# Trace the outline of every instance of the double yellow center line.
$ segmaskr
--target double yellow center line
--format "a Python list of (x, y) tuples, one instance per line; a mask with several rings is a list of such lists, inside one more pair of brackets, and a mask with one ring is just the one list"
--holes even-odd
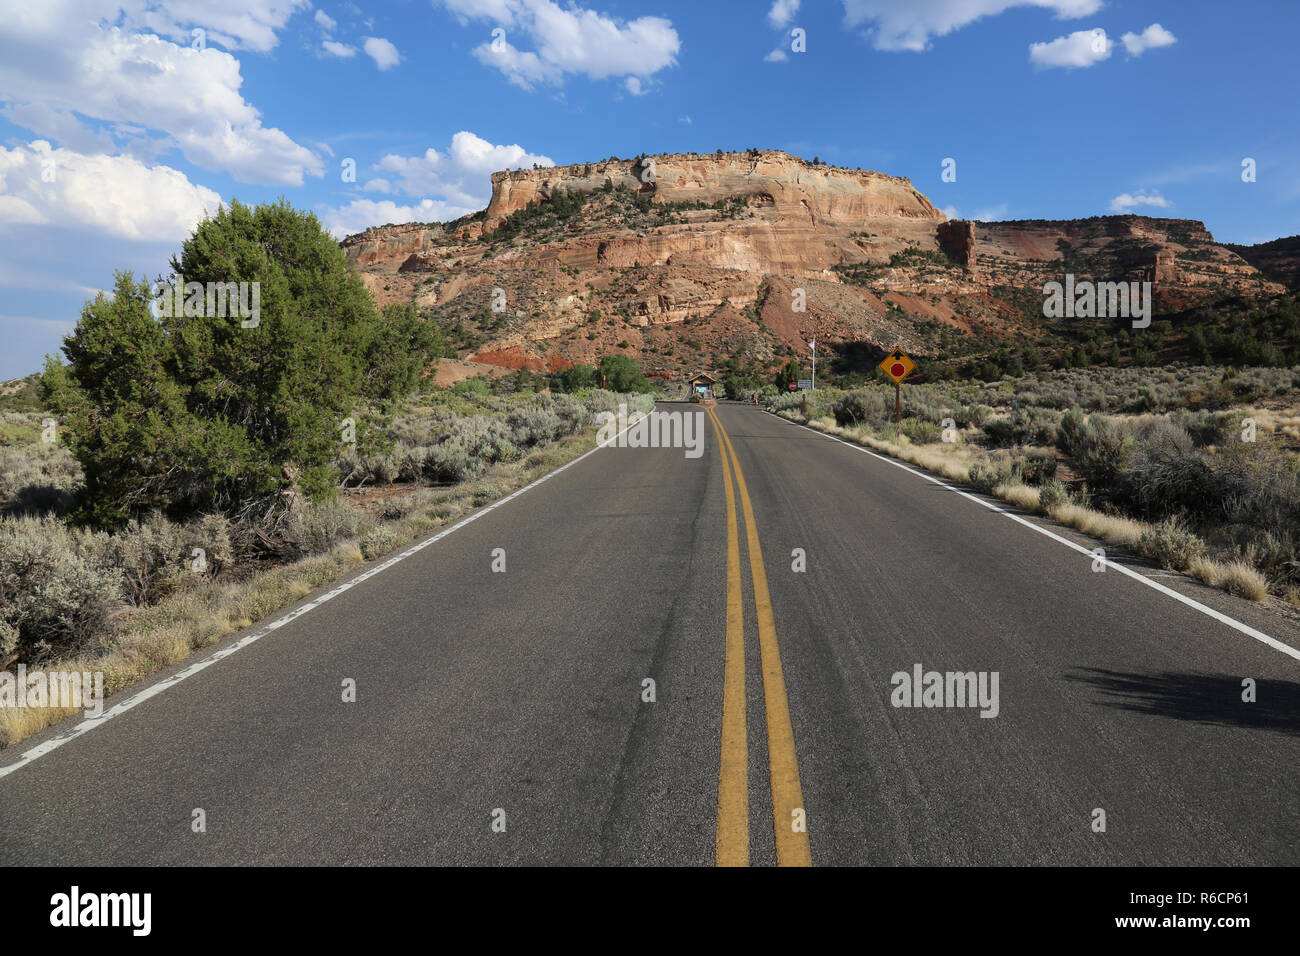
[(716, 837), (716, 864), (726, 866), (747, 866), (749, 861), (748, 765), (746, 733), (744, 623), (739, 552), (739, 537), (735, 503), (737, 488), (746, 528), (747, 547), (757, 620), (766, 717), (776, 853), (778, 866), (807, 866), (812, 864), (792, 727), (771, 600), (752, 505), (734, 448), (714, 409), (706, 408), (717, 436), (724, 475), (727, 517), (727, 601), (722, 732)]

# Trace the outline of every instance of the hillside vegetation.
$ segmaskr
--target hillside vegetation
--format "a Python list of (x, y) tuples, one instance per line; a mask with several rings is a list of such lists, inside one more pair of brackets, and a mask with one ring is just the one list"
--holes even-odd
[(1300, 368), (1233, 370), (1181, 367), (1152, 370), (1092, 369), (1035, 374), (988, 384), (906, 384), (900, 423), (893, 423), (893, 388), (878, 384), (852, 390), (818, 389), (811, 397), (768, 392), (768, 407), (789, 418), (841, 432), (988, 492), (1057, 518), (1172, 569), (1186, 572), (1258, 601), (1271, 592), (1300, 606)]

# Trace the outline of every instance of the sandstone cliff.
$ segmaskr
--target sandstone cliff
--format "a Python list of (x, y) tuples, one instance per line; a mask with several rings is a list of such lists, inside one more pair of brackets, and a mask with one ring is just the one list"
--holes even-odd
[(698, 154), (669, 154), (652, 157), (650, 162), (612, 159), (593, 164), (498, 172), (492, 175), (493, 195), (487, 210), (488, 222), (497, 221), (561, 189), (592, 192), (608, 181), (640, 191), (654, 191), (656, 202), (713, 202), (738, 196), (773, 213), (769, 218), (806, 220), (813, 226), (824, 225), (858, 226), (869, 220), (919, 220), (936, 224), (946, 219), (908, 180), (879, 173), (817, 165), (780, 151), (758, 151), (750, 153)]
[[(551, 368), (620, 350), (640, 358), (650, 372), (669, 376), (741, 353), (762, 362), (806, 351), (806, 340), (938, 354), (957, 332), (1009, 337), (1041, 334), (1041, 285), (1070, 271), (1080, 278), (1153, 281), (1159, 310), (1191, 307), (1223, 291), (1266, 297), (1284, 289), (1236, 251), (1217, 244), (1201, 222), (1117, 215), (1072, 221), (951, 222), (905, 178), (817, 165), (779, 151), (668, 155), (496, 173), (487, 210), (450, 224), (386, 226), (343, 240), (344, 250), (381, 302), (409, 300), (451, 326), (463, 357), (511, 367)], [(1282, 268), (1294, 260), (1289, 246), (1270, 258)]]

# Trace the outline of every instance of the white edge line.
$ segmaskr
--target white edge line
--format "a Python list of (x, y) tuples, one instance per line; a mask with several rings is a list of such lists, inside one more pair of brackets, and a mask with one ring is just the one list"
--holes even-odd
[(267, 624), (256, 631), (125, 698), (96, 718), (90, 718), (26, 751), (13, 763), (0, 767), (0, 779), (90, 731), (127, 712), (171, 687), (263, 638), (269, 634), (442, 539), (582, 461), (589, 456), (614, 442), (627, 431), (639, 424), (639, 420), (632, 422), (621, 431), (578, 457), (456, 523), (421, 541), (382, 563), (344, 582), (326, 593)]
[[(788, 424), (799, 427), (900, 468), (951, 491), (1094, 559), (1099, 560), (1095, 552), (1054, 532), (923, 471), (917, 470), (902, 462), (873, 450), (769, 412), (775, 418)], [(1216, 610), (1123, 565), (1102, 556), (1105, 565), (1210, 617), (1295, 659), (1300, 660), (1299, 650), (1221, 612)]]

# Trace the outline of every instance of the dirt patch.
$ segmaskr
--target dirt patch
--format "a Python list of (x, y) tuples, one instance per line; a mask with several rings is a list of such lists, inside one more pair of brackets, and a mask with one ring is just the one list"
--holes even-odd
[(457, 359), (444, 358), (439, 360), (434, 376), (434, 383), (440, 387), (449, 387), (457, 382), (473, 378), (485, 374), (495, 377), (510, 375), (512, 369), (495, 364), (488, 364)]

